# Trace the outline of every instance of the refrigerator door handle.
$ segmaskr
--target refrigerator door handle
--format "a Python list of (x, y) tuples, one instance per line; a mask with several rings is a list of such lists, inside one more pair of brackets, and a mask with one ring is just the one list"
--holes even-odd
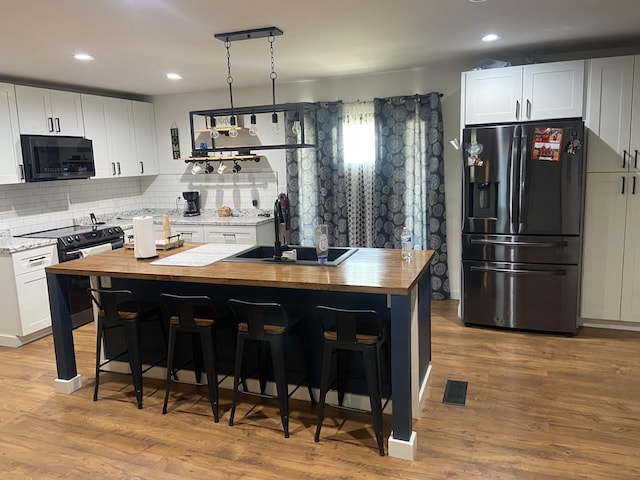
[(517, 269), (499, 268), (493, 267), (489, 267), (471, 266), (470, 271), (487, 272), (501, 273), (510, 274), (517, 274), (540, 275), (552, 275), (563, 276), (567, 274), (566, 270), (562, 269), (554, 270), (539, 270)]
[(509, 200), (508, 204), (509, 212), (509, 233), (514, 234), (518, 233), (516, 229), (517, 227), (517, 223), (516, 219), (517, 217), (515, 188), (517, 184), (517, 177), (518, 171), (517, 169), (520, 140), (519, 136), (520, 134), (520, 127), (516, 127), (514, 131), (509, 169), (509, 184), (507, 187)]
[(534, 242), (512, 241), (487, 240), (485, 239), (471, 239), (470, 242), (472, 244), (489, 245), (512, 246), (537, 247), (568, 247), (568, 241), (548, 242)]
[(526, 168), (527, 148), (528, 136), (523, 134), (520, 144), (520, 174), (518, 196), (518, 234), (522, 231), (524, 225), (522, 221), (522, 214), (524, 207), (524, 193), (526, 182)]

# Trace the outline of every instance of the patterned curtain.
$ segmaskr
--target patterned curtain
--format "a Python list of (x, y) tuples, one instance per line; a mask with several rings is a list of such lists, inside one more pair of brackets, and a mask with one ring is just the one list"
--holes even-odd
[[(291, 149), (286, 151), (287, 184), (291, 219), (291, 244), (315, 245), (314, 230), (318, 223), (328, 224), (330, 246), (341, 247), (348, 246), (348, 207), (346, 199), (347, 184), (342, 151), (342, 101), (317, 104), (317, 149)], [(292, 121), (287, 118), (287, 125)]]
[(432, 293), (433, 299), (446, 299), (450, 296), (447, 262), (445, 207), (442, 112), (439, 94), (435, 92), (427, 95), (375, 99), (376, 147), (375, 183), (374, 188), (375, 247), (399, 248), (402, 227), (406, 225), (412, 230), (415, 249), (432, 249), (436, 253), (431, 265)]

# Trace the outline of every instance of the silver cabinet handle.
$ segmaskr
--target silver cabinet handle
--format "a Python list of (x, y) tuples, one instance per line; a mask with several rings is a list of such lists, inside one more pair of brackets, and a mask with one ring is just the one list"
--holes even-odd
[(516, 100), (515, 118), (518, 119), (519, 119), (520, 115), (520, 101)]
[(29, 259), (29, 261), (30, 263), (41, 262), (47, 258), (46, 256), (39, 256), (41, 257), (37, 257)]
[(144, 165), (143, 161), (138, 162), (140, 163), (140, 173), (143, 174), (144, 174)]
[(628, 154), (627, 150), (623, 150), (623, 159), (622, 168), (625, 169), (626, 167), (626, 158)]
[(526, 107), (526, 115), (527, 119), (531, 119), (531, 109), (532, 105), (530, 100), (528, 99), (527, 98)]
[(632, 187), (632, 195), (635, 195), (636, 193), (636, 177), (635, 175), (631, 178), (633, 178)]
[(636, 148), (634, 155), (634, 168), (638, 169), (638, 151)]
[(60, 124), (60, 121), (58, 117), (55, 118), (56, 132), (59, 133), (61, 132)]
[(54, 128), (53, 117), (48, 117), (49, 132), (54, 132)]
[(624, 195), (625, 193), (625, 178), (624, 176), (621, 178), (622, 182), (621, 194)]
[(112, 166), (112, 176), (116, 176), (116, 166), (114, 162), (111, 162)]
[(20, 180), (25, 180), (24, 166), (23, 164), (19, 164), (20, 174)]
[(120, 175), (121, 175), (121, 167), (120, 162), (116, 162), (117, 166), (117, 174)]

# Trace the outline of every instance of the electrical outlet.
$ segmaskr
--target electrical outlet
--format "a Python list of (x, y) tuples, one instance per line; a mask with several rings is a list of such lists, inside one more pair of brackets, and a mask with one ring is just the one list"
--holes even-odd
[(252, 203), (253, 207), (257, 207), (258, 205), (258, 200), (254, 199), (253, 198)]

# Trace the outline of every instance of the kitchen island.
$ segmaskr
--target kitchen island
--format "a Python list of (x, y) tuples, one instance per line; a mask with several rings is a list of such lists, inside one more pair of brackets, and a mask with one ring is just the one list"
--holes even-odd
[[(120, 249), (47, 267), (47, 273), (57, 371), (56, 390), (71, 393), (83, 385), (77, 372), (65, 277), (69, 275), (82, 275), (94, 277), (109, 277), (114, 281), (127, 282), (132, 289), (148, 290), (150, 285), (157, 286), (157, 293), (171, 286), (202, 292), (207, 287), (216, 297), (231, 296), (262, 300), (278, 301), (301, 311), (322, 304), (345, 308), (373, 308), (390, 321), (392, 390), (392, 432), (389, 438), (389, 455), (412, 460), (417, 444), (416, 434), (412, 429), (412, 421), (419, 417), (420, 401), (425, 390), (429, 374), (431, 355), (430, 322), (430, 284), (429, 265), (433, 251), (414, 251), (411, 262), (401, 260), (399, 250), (361, 248), (338, 267), (307, 266), (271, 263), (258, 264), (220, 261), (203, 267), (154, 265), (152, 260), (135, 260), (132, 250)], [(179, 249), (158, 252), (161, 259), (199, 246), (199, 244), (187, 244)]]

